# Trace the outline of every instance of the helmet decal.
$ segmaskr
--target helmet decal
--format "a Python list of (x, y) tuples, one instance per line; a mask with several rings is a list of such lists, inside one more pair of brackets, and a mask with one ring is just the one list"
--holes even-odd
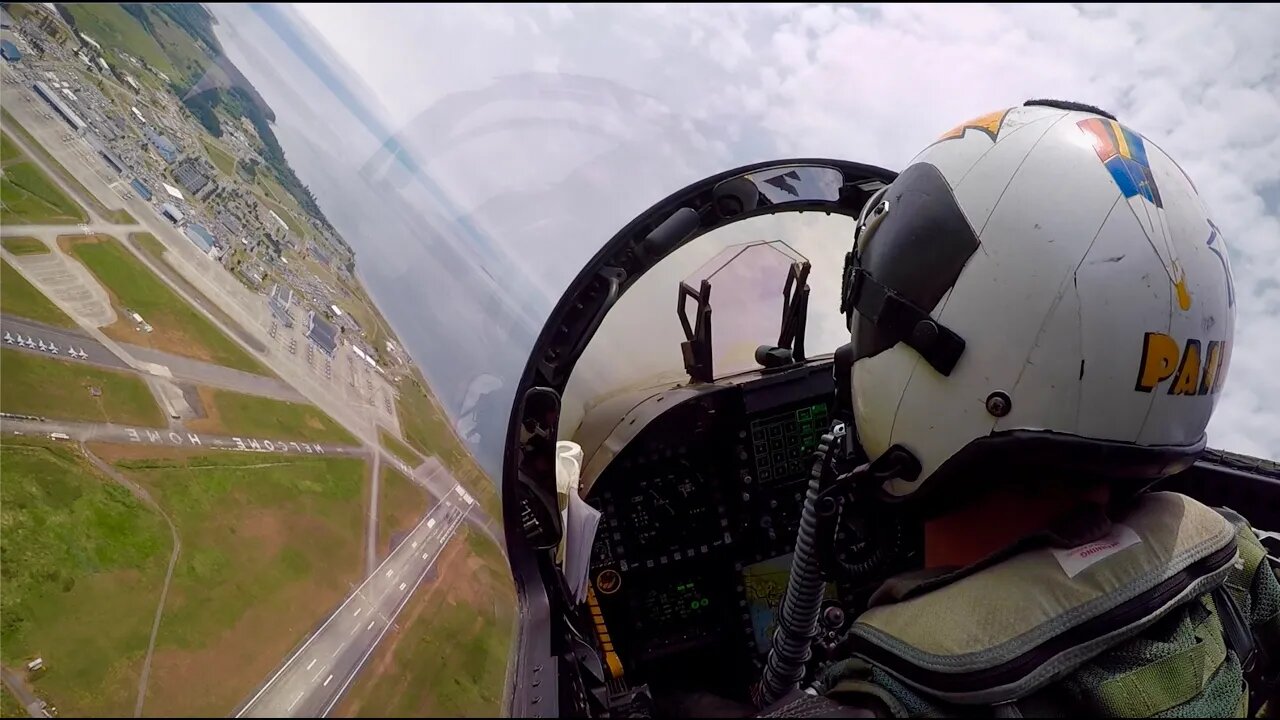
[(957, 126), (939, 137), (935, 143), (963, 137), (969, 129), (979, 130), (989, 136), (994, 143), (1009, 109), (1002, 109), (977, 117)]
[(1146, 153), (1142, 138), (1116, 121), (1097, 117), (1080, 120), (1077, 125), (1089, 136), (1100, 159), (1125, 197), (1130, 198), (1141, 196), (1160, 209), (1163, 205)]
[(1178, 343), (1168, 334), (1157, 332), (1146, 332), (1144, 337), (1135, 391), (1150, 393), (1162, 382), (1172, 379), (1167, 391), (1169, 395), (1185, 395), (1190, 396), (1215, 394), (1221, 390), (1223, 376), (1220, 372), (1224, 357), (1225, 341), (1213, 340), (1208, 342), (1202, 357), (1202, 345), (1200, 340), (1192, 338), (1186, 341), (1184, 348), (1180, 352)]

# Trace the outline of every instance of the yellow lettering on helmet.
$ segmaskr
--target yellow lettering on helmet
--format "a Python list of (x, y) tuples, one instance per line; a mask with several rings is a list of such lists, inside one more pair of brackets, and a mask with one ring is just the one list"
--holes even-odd
[(1135, 386), (1136, 391), (1151, 392), (1157, 384), (1173, 376), (1179, 356), (1178, 344), (1167, 334), (1156, 332), (1146, 332), (1144, 338), (1138, 377)]
[(1200, 354), (1201, 345), (1199, 340), (1193, 339), (1188, 339), (1185, 346), (1176, 376), (1168, 391), (1169, 395), (1196, 395), (1201, 377)]
[(1224, 341), (1209, 341), (1205, 356), (1203, 374), (1198, 391), (1198, 395), (1205, 395), (1217, 392), (1219, 385), (1219, 372), (1223, 357), (1223, 349)]
[(1220, 391), (1223, 383), (1223, 366), (1228, 361), (1230, 346), (1226, 340), (1213, 340), (1202, 346), (1201, 339), (1189, 338), (1180, 352), (1176, 340), (1167, 334), (1158, 332), (1145, 333), (1135, 390), (1141, 392), (1152, 392), (1160, 383), (1173, 378), (1167, 391), (1171, 395), (1193, 396), (1214, 394)]

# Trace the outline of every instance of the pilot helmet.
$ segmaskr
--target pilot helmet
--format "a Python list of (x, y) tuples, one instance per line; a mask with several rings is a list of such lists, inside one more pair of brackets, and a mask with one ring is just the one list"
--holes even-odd
[(861, 213), (846, 269), (844, 305), (852, 335), (852, 412), (859, 443), (871, 460), (902, 459), (882, 487), (885, 499), (919, 501), (975, 491), (973, 483), (996, 477), (1036, 479), (1036, 473), (1010, 472), (1020, 465), (1087, 479), (1130, 481), (1140, 487), (1189, 466), (1205, 446), (1205, 430), (1225, 381), (1232, 349), (1235, 298), (1226, 243), (1191, 179), (1159, 146), (1100, 109), (1076, 103), (1044, 100), (987, 114), (954, 127), (918, 154), (892, 184), (873, 196)]

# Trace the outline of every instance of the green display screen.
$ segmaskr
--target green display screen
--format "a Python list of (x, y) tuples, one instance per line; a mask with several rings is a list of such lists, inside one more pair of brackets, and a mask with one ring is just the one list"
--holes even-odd
[(803, 477), (810, 465), (812, 454), (817, 448), (821, 436), (828, 429), (829, 415), (826, 403), (817, 403), (812, 405), (779, 413), (754, 420), (749, 424), (757, 479), (762, 484), (783, 483)]

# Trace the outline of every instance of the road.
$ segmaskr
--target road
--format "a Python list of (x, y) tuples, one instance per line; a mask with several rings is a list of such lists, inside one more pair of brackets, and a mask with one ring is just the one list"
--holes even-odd
[(27, 712), (30, 717), (38, 718), (51, 717), (46, 710), (44, 704), (31, 690), (24, 679), (17, 673), (6, 668), (0, 667), (0, 676), (2, 676), (4, 685), (10, 690)]
[[(72, 360), (67, 351), (73, 347), (84, 351), (87, 357), (76, 361), (117, 369), (130, 370), (130, 366), (105, 346), (81, 331), (56, 327), (4, 314), (0, 319), (0, 332), (28, 337), (33, 340), (56, 344), (59, 349), (58, 359)], [(44, 351), (40, 351), (37, 346), (36, 350), (22, 349), (42, 355), (52, 355)], [(4, 348), (18, 349), (18, 345), (5, 342)]]
[(264, 376), (126, 343), (121, 343), (121, 347), (134, 358), (142, 361), (165, 366), (175, 379), (293, 403), (308, 403), (307, 399), (289, 384), (277, 378)]
[(237, 713), (235, 717), (324, 717), (330, 712), (429, 571), (471, 506), (460, 487), (444, 497), (387, 558), (342, 604)]
[(126, 426), (102, 423), (81, 423), (51, 420), (38, 421), (5, 416), (0, 422), (0, 432), (9, 433), (18, 432), (31, 435), (46, 435), (50, 433), (65, 433), (70, 439), (81, 442), (97, 442), (158, 445), (164, 447), (188, 447), (300, 455), (365, 456), (369, 451), (366, 447), (307, 442), (276, 438), (252, 438), (245, 436), (221, 436), (196, 432)]

